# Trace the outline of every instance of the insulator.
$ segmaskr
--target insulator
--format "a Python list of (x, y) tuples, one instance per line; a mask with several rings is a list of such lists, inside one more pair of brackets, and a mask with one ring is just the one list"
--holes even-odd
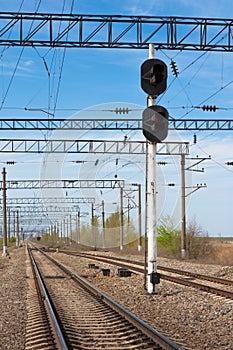
[(130, 108), (117, 108), (113, 111), (117, 114), (119, 113), (120, 114), (128, 114), (130, 110), (128, 109)]
[(225, 164), (233, 166), (233, 162), (228, 162)]
[(6, 164), (10, 165), (14, 165), (15, 163), (15, 161), (7, 161)]
[(174, 76), (178, 77), (179, 74), (178, 69), (175, 62), (174, 62), (172, 59), (170, 63), (172, 71)]
[(217, 107), (215, 105), (211, 106), (213, 105), (204, 105), (201, 107), (203, 111), (210, 111), (213, 112), (211, 111), (215, 112), (217, 109)]
[(197, 142), (197, 135), (195, 133), (193, 136), (193, 143), (196, 144)]

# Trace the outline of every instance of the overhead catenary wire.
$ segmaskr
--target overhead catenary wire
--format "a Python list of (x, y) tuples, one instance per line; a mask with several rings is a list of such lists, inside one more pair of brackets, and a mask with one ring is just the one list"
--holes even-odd
[[(2, 99), (0, 107), (0, 111), (3, 106), (5, 102), (11, 86), (13, 81), (20, 62), (23, 54), (24, 52), (25, 46), (22, 47), (24, 48), (22, 48), (19, 56), (14, 69), (13, 72), (13, 73), (8, 84), (6, 91)], [(35, 11), (35, 13), (37, 13), (41, 4), (41, 1), (43, 0), (39, 0), (39, 2)], [(32, 21), (29, 28), (29, 34), (34, 22), (34, 20), (33, 19)], [(23, 5), (23, 2), (20, 4)]]
[[(5, 46), (2, 50), (0, 54), (0, 58), (3, 56), (4, 52), (10, 48), (10, 46)], [(17, 13), (19, 13), (21, 10), (23, 6), (25, 0), (22, 0)], [(8, 37), (8, 40), (13, 30), (13, 26), (9, 31), (7, 39)]]
[[(61, 63), (59, 76), (57, 90), (55, 98), (54, 106), (53, 111), (54, 116), (56, 112), (56, 108), (58, 100), (60, 90), (61, 80), (64, 65), (66, 53), (66, 48), (65, 46), (63, 53), (62, 61)], [(72, 0), (70, 14), (74, 13), (73, 12), (74, 4), (74, 0)], [(69, 30), (66, 35), (66, 40), (68, 39), (69, 35)]]

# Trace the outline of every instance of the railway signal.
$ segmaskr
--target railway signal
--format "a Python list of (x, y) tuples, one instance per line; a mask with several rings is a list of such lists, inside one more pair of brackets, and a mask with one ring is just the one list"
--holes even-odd
[(164, 107), (157, 105), (153, 105), (155, 106), (150, 106), (143, 111), (143, 133), (144, 135), (147, 139), (148, 140), (152, 142), (158, 143), (162, 141), (167, 137), (168, 131), (168, 112)]
[(151, 96), (157, 96), (164, 92), (166, 90), (167, 86), (167, 68), (166, 64), (162, 61), (158, 59), (151, 58), (143, 62), (141, 66), (141, 88), (142, 88), (144, 92)]

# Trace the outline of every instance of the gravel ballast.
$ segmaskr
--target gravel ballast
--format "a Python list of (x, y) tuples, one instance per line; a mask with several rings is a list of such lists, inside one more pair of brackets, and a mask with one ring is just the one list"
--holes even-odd
[[(202, 350), (233, 350), (233, 301), (232, 301), (187, 287), (172, 284), (162, 280), (158, 287), (159, 295), (149, 295), (143, 286), (144, 282), (143, 275), (133, 274), (129, 277), (117, 277), (117, 268), (104, 263), (97, 263), (93, 260), (89, 260), (65, 255), (61, 253), (50, 253), (78, 273), (87, 276), (88, 280), (159, 331), (171, 338), (187, 349)], [(27, 318), (27, 295), (26, 254), (25, 247), (10, 251), (10, 258), (0, 257), (0, 276), (1, 280), (0, 299), (0, 350), (18, 350), (25, 349), (25, 333)], [(189, 262), (158, 258), (159, 265), (181, 268), (188, 270), (232, 279), (232, 267), (223, 267), (216, 265), (200, 265)], [(110, 277), (103, 276), (102, 272), (88, 268), (88, 263), (96, 263), (101, 268), (110, 268)]]
[[(69, 266), (78, 273), (81, 273), (87, 276), (88, 280), (118, 302), (159, 331), (172, 339), (187, 349), (204, 350), (233, 350), (233, 301), (187, 287), (170, 283), (162, 280), (158, 287), (159, 295), (149, 295), (144, 288), (144, 279), (142, 275), (132, 273), (131, 277), (117, 277), (117, 268), (107, 264), (70, 256), (59, 253), (52, 255)], [(223, 267), (216, 265), (193, 264), (188, 262), (159, 258), (158, 261), (159, 265), (180, 268), (205, 274), (218, 276), (222, 275), (224, 270), (224, 278), (232, 279), (232, 267)], [(103, 276), (102, 272), (97, 273), (87, 267), (90, 262), (96, 263), (100, 269), (105, 268), (110, 268), (111, 272), (109, 277)]]
[(25, 349), (25, 335), (27, 316), (26, 306), (27, 286), (26, 266), (25, 262), (26, 258), (25, 251), (25, 247), (20, 247), (22, 248), (10, 250), (10, 257), (4, 257), (0, 256), (0, 309), (0, 350), (21, 350)]

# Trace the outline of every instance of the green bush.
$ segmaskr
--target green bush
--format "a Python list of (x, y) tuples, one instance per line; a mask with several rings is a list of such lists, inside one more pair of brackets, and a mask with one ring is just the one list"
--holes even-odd
[(162, 252), (163, 250), (163, 254), (173, 257), (179, 257), (180, 253), (180, 244), (181, 240), (180, 231), (176, 229), (173, 220), (168, 216), (162, 220), (162, 224), (157, 227), (158, 239), (157, 238), (158, 245), (158, 249), (159, 247)]
[[(203, 232), (203, 231), (199, 225), (197, 225), (195, 218), (187, 225), (186, 232), (186, 258), (195, 259), (200, 259), (207, 258), (213, 254), (213, 248), (211, 244), (207, 233)], [(167, 216), (162, 221), (161, 225), (157, 227), (158, 237), (158, 249), (160, 255), (165, 256), (177, 258), (181, 258), (181, 234), (180, 230), (177, 230), (171, 217)]]

